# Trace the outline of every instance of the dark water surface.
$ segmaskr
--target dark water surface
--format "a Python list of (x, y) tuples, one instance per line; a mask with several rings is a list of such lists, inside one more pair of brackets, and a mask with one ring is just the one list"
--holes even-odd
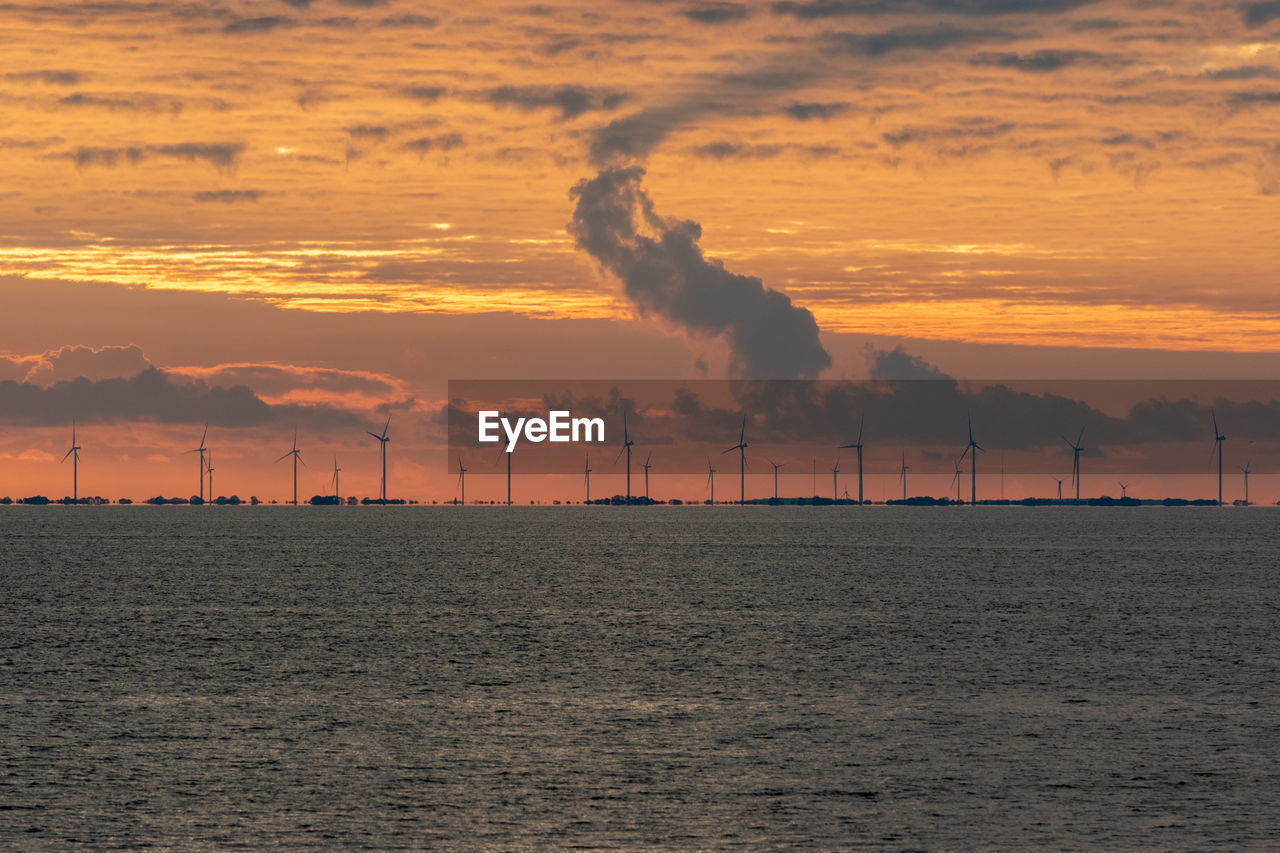
[(1280, 512), (1265, 509), (551, 508), (12, 508), (0, 510), (0, 848), (243, 847), (746, 849), (1275, 849), (1280, 847)]

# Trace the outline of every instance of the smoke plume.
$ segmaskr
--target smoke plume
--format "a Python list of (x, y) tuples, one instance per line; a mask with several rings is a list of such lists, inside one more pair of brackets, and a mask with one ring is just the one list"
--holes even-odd
[(698, 244), (702, 228), (695, 221), (662, 219), (641, 184), (645, 169), (635, 166), (624, 168), (605, 168), (595, 178), (581, 180), (570, 192), (577, 205), (568, 229), (578, 245), (621, 281), (626, 294), (642, 313), (659, 315), (702, 335), (723, 335), (731, 346), (733, 375), (750, 378), (812, 378), (831, 364), (830, 356), (819, 341), (817, 325), (811, 311), (793, 304), (787, 295), (766, 287), (758, 277), (730, 273), (718, 260), (705, 258)]

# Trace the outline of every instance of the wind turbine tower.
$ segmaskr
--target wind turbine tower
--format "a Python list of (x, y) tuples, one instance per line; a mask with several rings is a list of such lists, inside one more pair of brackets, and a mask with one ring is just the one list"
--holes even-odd
[(1249, 507), (1249, 477), (1251, 466), (1251, 460), (1247, 464), (1239, 469), (1243, 472), (1244, 482), (1244, 505)]
[(839, 467), (839, 459), (837, 458), (832, 468), (833, 484), (833, 501), (838, 500), (838, 474), (840, 470)]
[(206, 423), (199, 447), (188, 451), (190, 453), (199, 453), (199, 473), (200, 477), (199, 490), (199, 496), (203, 504), (205, 497), (205, 475), (207, 466), (205, 455), (207, 451), (205, 440), (207, 436), (208, 425)]
[(723, 451), (722, 453), (728, 453), (738, 449), (740, 456), (740, 505), (745, 505), (745, 450), (748, 445), (745, 441), (745, 429), (746, 417), (744, 414), (739, 442), (735, 445)]
[(341, 503), (339, 474), (341, 470), (338, 465), (335, 453), (333, 459), (334, 464), (333, 471), (333, 483), (335, 491), (335, 499), (339, 504)]
[(900, 472), (900, 477), (903, 488), (903, 501), (907, 501), (907, 472), (909, 468), (905, 461), (905, 448), (902, 451), (902, 458)]
[(855, 449), (857, 453), (858, 469), (858, 486), (859, 506), (863, 505), (864, 492), (863, 491), (863, 441), (862, 443), (864, 421), (864, 417), (860, 419), (857, 441), (852, 444), (842, 446), (841, 449)]
[[(298, 506), (297, 487), (297, 467), (300, 460), (300, 450), (297, 446), (297, 433), (295, 429), (292, 449), (284, 454), (275, 461), (278, 462), (291, 456), (293, 457), (293, 505)], [(305, 461), (302, 463), (305, 468)]]
[(75, 421), (73, 419), (72, 440), (72, 445), (61, 461), (65, 462), (68, 457), (71, 457), (73, 462), (73, 503), (78, 503), (78, 465), (79, 451), (83, 448), (76, 443)]
[(1083, 425), (1075, 442), (1071, 442), (1063, 436), (1064, 441), (1073, 451), (1073, 458), (1072, 481), (1076, 490), (1075, 500), (1080, 501), (1080, 456), (1084, 448), (1081, 442), (1083, 435), (1084, 429)]
[(645, 499), (649, 501), (649, 471), (652, 466), (650, 461), (651, 459), (651, 451), (647, 456), (645, 461), (642, 466), (644, 471)]
[(211, 451), (207, 453), (206, 470), (208, 477), (208, 487), (209, 493), (208, 502), (213, 502), (215, 495), (214, 496), (213, 477), (214, 467), (212, 464), (212, 456)]
[(778, 483), (778, 475), (779, 469), (785, 465), (785, 463), (776, 463), (771, 460), (768, 460), (774, 469), (774, 501), (778, 500), (779, 496)]
[(710, 488), (710, 505), (714, 506), (715, 502), (714, 495), (714, 478), (716, 471), (712, 466), (709, 457), (708, 460), (708, 484)]
[(959, 461), (963, 461), (966, 455), (971, 456), (971, 505), (976, 507), (976, 461), (978, 452), (983, 451), (979, 444), (974, 440), (971, 417), (968, 419), (968, 432), (969, 436), (968, 443)]
[(461, 456), (459, 454), (458, 461), (459, 474), (458, 483), (461, 494), (461, 505), (465, 507), (465, 474), (467, 469), (464, 466)]
[(586, 457), (584, 469), (584, 477), (586, 496), (584, 503), (590, 504), (590, 476), (591, 470), (589, 463), (589, 453)]
[(1212, 419), (1215, 437), (1215, 449), (1218, 461), (1218, 505), (1221, 506), (1223, 502), (1222, 498), (1223, 452), (1223, 444), (1226, 439), (1226, 435), (1222, 434), (1216, 420), (1216, 412), (1211, 410)]
[(387, 434), (389, 427), (390, 415), (381, 434), (375, 434), (368, 430), (368, 434), (380, 442), (380, 460), (381, 466), (380, 499), (384, 504), (387, 499), (387, 445), (390, 440)]
[(615, 464), (625, 451), (626, 459), (626, 504), (630, 506), (631, 500), (630, 480), (631, 466), (631, 449), (634, 444), (630, 439), (627, 424), (627, 419), (625, 409), (624, 411), (624, 440), (623, 445), (620, 449), (617, 457), (615, 457)]

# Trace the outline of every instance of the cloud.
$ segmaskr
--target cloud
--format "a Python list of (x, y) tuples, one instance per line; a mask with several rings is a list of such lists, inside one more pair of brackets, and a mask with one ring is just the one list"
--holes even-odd
[(977, 67), (985, 66), (1010, 69), (1031, 73), (1046, 73), (1073, 66), (1086, 65), (1109, 67), (1126, 64), (1128, 60), (1085, 50), (1067, 50), (1045, 49), (1026, 54), (986, 52), (977, 55), (970, 59), (970, 65)]
[(687, 7), (681, 10), (680, 14), (687, 18), (701, 23), (714, 24), (724, 23), (747, 19), (751, 14), (751, 9), (744, 4), (731, 2), (707, 2)]
[(803, 20), (818, 20), (841, 17), (910, 14), (928, 15), (947, 14), (982, 16), (1058, 13), (1084, 6), (1097, 0), (816, 0), (812, 2), (795, 2), (785, 0), (772, 4), (773, 14), (790, 16)]
[(464, 146), (464, 140), (461, 134), (455, 132), (432, 136), (422, 137), (405, 143), (404, 147), (409, 150), (417, 152), (421, 154), (430, 151), (439, 151), (446, 152)]
[(951, 380), (952, 378), (919, 356), (909, 353), (901, 346), (888, 350), (868, 346), (866, 353), (869, 376), (874, 380)]
[(85, 75), (81, 72), (73, 70), (44, 69), (7, 73), (3, 75), (4, 79), (13, 82), (37, 82), (52, 85), (76, 85), (83, 81)]
[(417, 28), (428, 29), (436, 27), (438, 23), (438, 18), (411, 13), (406, 13), (401, 15), (386, 17), (380, 20), (377, 26), (385, 28)]
[(581, 181), (570, 191), (576, 207), (568, 229), (576, 244), (622, 282), (624, 291), (642, 313), (653, 313), (677, 323), (696, 334), (724, 336), (729, 342), (735, 375), (757, 378), (813, 377), (831, 365), (830, 356), (819, 341), (817, 324), (809, 310), (794, 305), (786, 295), (763, 286), (760, 278), (729, 273), (718, 260), (705, 258), (698, 244), (702, 229), (693, 221), (669, 221), (659, 217), (642, 186), (643, 168), (602, 170), (595, 178)]
[(847, 102), (797, 102), (784, 107), (783, 112), (790, 117), (799, 121), (807, 121), (815, 119), (824, 120), (846, 113), (851, 109), (851, 104)]
[(147, 421), (169, 424), (208, 424), (227, 427), (242, 427), (273, 423), (305, 423), (328, 426), (354, 426), (362, 421), (356, 414), (326, 405), (267, 404), (246, 386), (213, 386), (199, 380), (175, 382), (170, 375), (152, 366), (130, 378), (78, 379), (57, 382), (48, 386), (11, 380), (0, 381), (0, 419), (7, 423), (32, 426), (65, 424), (75, 419), (81, 422), (130, 422)]
[(1239, 7), (1244, 23), (1250, 28), (1256, 28), (1264, 25), (1280, 17), (1280, 3), (1275, 0), (1268, 0), (1268, 2), (1263, 2), (1244, 4)]
[(865, 57), (879, 57), (899, 51), (910, 50), (938, 51), (958, 45), (1005, 41), (1015, 38), (1013, 34), (1002, 30), (988, 29), (968, 29), (949, 24), (940, 24), (932, 26), (904, 26), (877, 33), (860, 33), (838, 32), (824, 34), (824, 39), (838, 51)]
[(266, 16), (236, 20), (227, 24), (223, 27), (223, 32), (228, 35), (257, 34), (269, 33), (279, 29), (285, 29), (294, 26), (295, 22), (292, 18), (276, 16)]
[(1239, 66), (1206, 70), (1200, 76), (1210, 79), (1235, 80), (1266, 79), (1280, 79), (1280, 69), (1269, 66)]
[(411, 86), (400, 89), (400, 93), (404, 96), (413, 99), (430, 103), (433, 103), (446, 93), (446, 89), (442, 87), (428, 86)]
[(79, 167), (94, 165), (113, 167), (123, 162), (135, 165), (146, 159), (160, 157), (190, 161), (204, 160), (220, 171), (234, 166), (244, 147), (243, 143), (208, 143), (189, 142), (161, 145), (129, 146), (112, 148), (100, 147), (81, 147), (66, 155)]
[(840, 155), (840, 149), (833, 146), (813, 145), (803, 145), (791, 143), (779, 144), (749, 144), (721, 141), (693, 147), (690, 151), (700, 157), (719, 160), (742, 159), (764, 159), (776, 157), (786, 153), (797, 153), (803, 156), (816, 157), (832, 157)]
[(513, 106), (526, 110), (532, 110), (545, 108), (560, 109), (563, 121), (575, 118), (589, 111), (614, 109), (632, 96), (628, 93), (616, 90), (592, 90), (578, 85), (556, 86), (515, 86), (507, 85), (488, 90), (483, 96), (492, 104)]
[(927, 127), (904, 127), (894, 132), (883, 133), (882, 138), (895, 148), (914, 143), (934, 143), (942, 141), (968, 140), (972, 139), (987, 140), (1008, 134), (1015, 129), (1014, 123), (995, 123), (983, 122), (950, 127), (935, 128)]
[(193, 194), (193, 200), (202, 203), (218, 203), (257, 202), (267, 192), (259, 190), (219, 190), (217, 191), (198, 191)]
[(1243, 108), (1259, 106), (1271, 106), (1280, 105), (1280, 91), (1270, 90), (1257, 90), (1253, 91), (1244, 91), (1233, 93), (1229, 96), (1228, 101), (1231, 106)]
[(131, 344), (97, 347), (71, 345), (33, 355), (21, 356), (0, 356), (0, 378), (16, 380), (41, 385), (83, 377), (95, 380), (107, 378), (131, 377), (152, 366), (140, 347)]
[(120, 94), (99, 94), (79, 92), (61, 98), (58, 102), (61, 106), (99, 108), (111, 110), (124, 110), (155, 113), (169, 113), (175, 115), (183, 111), (184, 105), (183, 100), (171, 96), (146, 93)]

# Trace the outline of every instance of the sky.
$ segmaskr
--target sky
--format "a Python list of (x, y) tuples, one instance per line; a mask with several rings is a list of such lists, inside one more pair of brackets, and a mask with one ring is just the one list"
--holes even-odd
[[(0, 494), (67, 494), (71, 417), (80, 422), (82, 493), (138, 497), (195, 493), (194, 447), (207, 420), (221, 491), (287, 498), (287, 463), (273, 464), (299, 431), (306, 494), (322, 492), (336, 454), (349, 490), (373, 495), (378, 484), (376, 431), (391, 416), (392, 494), (446, 501), (457, 487), (443, 451), (446, 381), (461, 378), (718, 378), (751, 375), (860, 379), (897, 346), (952, 376), (975, 378), (1279, 378), (1280, 88), (1280, 3), (963, 0), (469, 4), (465, 7), (371, 0), (47, 3), (18, 0), (0, 5), (0, 306)], [(578, 496), (577, 480), (530, 487), (536, 498)], [(500, 493), (478, 473), (471, 494)], [(1254, 488), (1280, 492), (1260, 469)]]

